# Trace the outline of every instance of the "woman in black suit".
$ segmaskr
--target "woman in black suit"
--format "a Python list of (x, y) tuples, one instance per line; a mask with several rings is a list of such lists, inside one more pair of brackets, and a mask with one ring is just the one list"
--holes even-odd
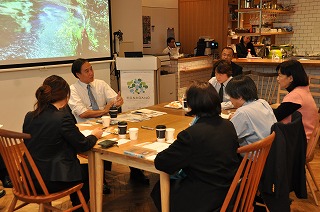
[(246, 58), (248, 54), (248, 49), (250, 49), (250, 52), (252, 56), (256, 56), (256, 53), (253, 45), (251, 41), (251, 37), (249, 36), (243, 36), (240, 40), (240, 44), (239, 42), (236, 46), (237, 56), (239, 58)]
[[(190, 109), (189, 114), (195, 116), (191, 126), (179, 133), (176, 141), (171, 144), (170, 147), (158, 154), (154, 162), (157, 169), (172, 175), (179, 172), (179, 176), (171, 177), (170, 186), (170, 211), (212, 211), (220, 208), (239, 165), (238, 157), (236, 152), (238, 147), (237, 136), (234, 126), (231, 122), (220, 117), (221, 109), (220, 99), (216, 91), (209, 82), (195, 82), (186, 90), (187, 104)], [(159, 181), (153, 189), (151, 195), (158, 210), (161, 211), (160, 190)]]
[[(37, 166), (50, 193), (60, 191), (82, 182), (85, 184), (81, 190), (87, 202), (89, 199), (88, 169), (86, 165), (81, 165), (77, 157), (77, 153), (88, 151), (95, 145), (97, 140), (102, 136), (102, 130), (98, 128), (93, 130), (91, 135), (86, 137), (79, 131), (71, 114), (65, 109), (70, 95), (70, 89), (68, 84), (63, 78), (53, 75), (45, 79), (41, 86), (37, 89), (36, 94), (37, 101), (35, 105), (35, 110), (26, 114), (23, 126), (23, 132), (31, 135), (31, 139), (26, 139), (25, 143)], [(74, 206), (80, 203), (76, 193), (74, 193), (69, 196)], [(36, 185), (38, 191), (42, 192), (40, 186)]]

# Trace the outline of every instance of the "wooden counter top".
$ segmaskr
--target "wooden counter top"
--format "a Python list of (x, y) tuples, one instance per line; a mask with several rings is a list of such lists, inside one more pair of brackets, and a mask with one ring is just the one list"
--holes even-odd
[[(240, 65), (242, 64), (245, 65), (252, 65), (250, 64), (257, 65), (273, 65), (271, 66), (277, 65), (289, 59), (282, 60), (281, 58), (279, 61), (277, 61), (270, 59), (253, 59), (239, 58), (237, 59), (233, 59), (232, 61)], [(307, 66), (320, 66), (320, 60), (298, 60), (302, 65)]]
[(183, 58), (185, 57), (177, 58), (170, 57), (170, 60), (175, 60), (181, 62), (187, 62), (201, 60), (208, 59), (212, 59), (212, 56), (194, 56), (196, 57), (191, 57)]

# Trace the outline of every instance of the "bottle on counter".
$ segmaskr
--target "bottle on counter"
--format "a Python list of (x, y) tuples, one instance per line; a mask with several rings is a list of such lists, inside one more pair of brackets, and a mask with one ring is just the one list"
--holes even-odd
[(248, 58), (252, 58), (251, 51), (251, 49), (248, 49), (247, 59)]

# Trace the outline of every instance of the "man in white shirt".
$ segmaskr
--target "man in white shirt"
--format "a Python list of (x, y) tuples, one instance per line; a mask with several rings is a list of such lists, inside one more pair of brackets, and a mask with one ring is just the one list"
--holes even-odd
[(170, 54), (168, 55), (172, 56), (172, 51), (175, 47), (176, 49), (175, 39), (173, 37), (169, 37), (168, 39), (167, 37), (167, 46), (163, 51), (162, 53), (165, 54)]
[(209, 81), (210, 84), (215, 88), (219, 95), (221, 102), (221, 108), (224, 109), (228, 109), (233, 108), (233, 105), (230, 100), (230, 97), (226, 94), (225, 89), (228, 83), (232, 78), (232, 69), (230, 64), (225, 60), (219, 60), (215, 65), (214, 69), (215, 71), (215, 77), (212, 77)]
[[(106, 82), (102, 80), (94, 79), (94, 72), (90, 63), (86, 60), (81, 58), (73, 62), (72, 68), (72, 72), (77, 79), (78, 77), (78, 81), (70, 86), (71, 92), (70, 96), (69, 105), (71, 109), (73, 114), (78, 122), (83, 122), (87, 120), (87, 119), (100, 117), (108, 113), (111, 106), (120, 106), (124, 103), (119, 91), (118, 95)], [(99, 108), (92, 108), (92, 103), (88, 94), (88, 86), (90, 86), (90, 89)]]
[[(108, 114), (110, 107), (114, 106), (119, 107), (123, 104), (123, 99), (120, 94), (120, 92), (117, 94), (106, 82), (102, 80), (94, 79), (94, 71), (89, 61), (85, 59), (79, 58), (73, 62), (71, 70), (73, 74), (79, 80), (70, 86), (70, 98), (68, 103), (72, 112), (76, 119), (78, 123), (83, 122), (91, 118), (97, 118), (102, 116)], [(130, 175), (131, 179), (140, 182), (144, 184), (149, 184), (149, 179), (144, 176), (140, 169), (133, 168), (130, 167), (131, 171)], [(109, 166), (106, 170), (111, 169), (111, 164), (105, 163), (105, 166)]]

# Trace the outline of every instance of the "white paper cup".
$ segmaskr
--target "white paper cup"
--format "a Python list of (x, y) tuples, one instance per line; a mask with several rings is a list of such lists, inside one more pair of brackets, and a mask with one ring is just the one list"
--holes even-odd
[(166, 128), (165, 137), (167, 141), (175, 140), (174, 139), (174, 135), (175, 129), (173, 128)]
[(103, 127), (109, 127), (110, 125), (110, 118), (111, 120), (110, 116), (102, 116), (101, 119), (102, 117), (102, 121)]
[(130, 140), (137, 140), (138, 138), (138, 130), (140, 129), (136, 128), (129, 128), (129, 134)]

